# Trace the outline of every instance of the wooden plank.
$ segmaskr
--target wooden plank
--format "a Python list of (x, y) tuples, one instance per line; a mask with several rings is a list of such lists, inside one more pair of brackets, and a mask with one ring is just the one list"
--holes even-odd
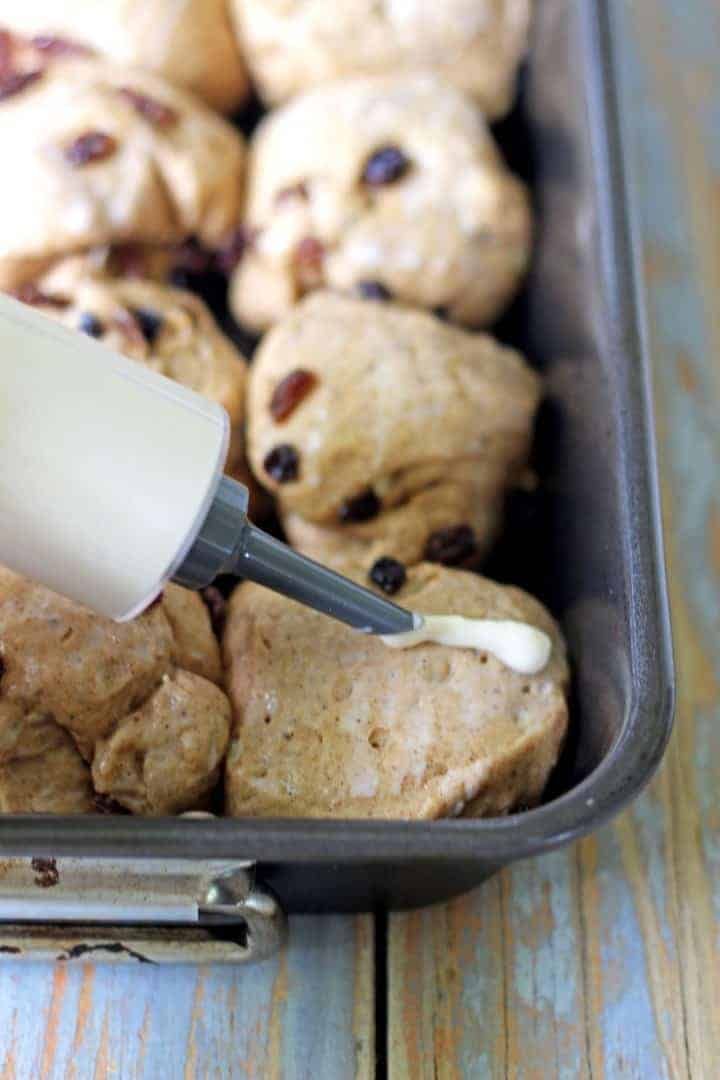
[[(636, 42), (637, 62), (626, 50), (622, 69), (628, 97), (640, 90), (644, 100), (657, 102), (657, 112), (644, 108), (632, 130), (637, 154), (637, 176), (648, 196), (641, 206), (646, 271), (649, 282), (650, 322), (655, 349), (658, 417), (665, 484), (665, 506), (678, 670), (681, 690), (676, 736), (669, 752), (666, 774), (667, 858), (673, 869), (677, 946), (689, 1072), (694, 1076), (715, 1076), (720, 1058), (720, 942), (717, 923), (720, 918), (720, 819), (717, 797), (720, 776), (720, 624), (717, 605), (720, 574), (718, 546), (720, 451), (720, 310), (720, 141), (717, 52), (720, 41), (720, 10), (716, 4), (696, 3), (677, 9), (671, 0), (630, 11), (618, 4), (625, 31)], [(680, 197), (677, 204), (668, 201), (672, 187)]]
[(717, 611), (720, 576), (720, 237), (720, 135), (717, 64), (720, 12), (716, 4), (645, 0), (631, 5), (612, 0), (620, 28), (622, 85), (646, 267), (677, 658), (681, 693), (676, 733), (661, 773), (646, 794), (614, 824), (574, 848), (510, 870), (449, 907), (392, 918), (389, 957), (390, 1077), (708, 1077), (716, 1075), (720, 1052), (720, 843), (720, 618)]
[[(389, 1077), (432, 1078), (530, 1076), (587, 1076), (582, 1027), (576, 1023), (584, 1005), (580, 920), (578, 909), (568, 910), (568, 897), (574, 897), (569, 878), (575, 874), (574, 862), (563, 854), (555, 854), (502, 873), (469, 896), (425, 911), (392, 917), (389, 953)], [(512, 1072), (520, 1055), (527, 1056), (526, 1069)]]
[(8, 961), (0, 964), (0, 1077), (4, 1080), (74, 1080), (194, 1078), (285, 1080), (314, 1080), (318, 1077), (369, 1080), (374, 1074), (374, 1008), (373, 921), (370, 916), (348, 917), (298, 917), (291, 920), (290, 945), (281, 955), (258, 966), (245, 968), (172, 966), (166, 967), (91, 965), (68, 967)]

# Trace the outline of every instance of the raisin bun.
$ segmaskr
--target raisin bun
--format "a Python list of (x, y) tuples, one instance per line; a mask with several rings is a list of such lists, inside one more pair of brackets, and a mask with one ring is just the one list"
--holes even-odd
[(40, 709), (27, 708), (17, 702), (3, 699), (0, 681), (0, 813), (49, 813), (62, 814), (93, 813), (95, 808), (90, 768), (80, 753), (68, 732)]
[(346, 570), (352, 565), (369, 569), (379, 557), (391, 557), (408, 566), (425, 559), (466, 566), (483, 557), (501, 524), (505, 491), (525, 475), (540, 381), (520, 355), (482, 334), (472, 334), (418, 311), (320, 292), (306, 299), (262, 340), (251, 369), (248, 396), (248, 458), (257, 478), (274, 492), (289, 538), (308, 555)]
[(15, 76), (0, 94), (0, 135), (10, 167), (5, 169), (0, 207), (0, 287), (8, 288), (34, 278), (60, 256), (84, 252), (101, 244), (177, 244), (193, 234), (209, 247), (218, 246), (237, 221), (242, 191), (244, 156), (243, 138), (226, 122), (193, 97), (147, 73), (102, 62), (81, 59), (56, 63), (44, 69)]
[(545, 668), (534, 676), (521, 675), (488, 653), (429, 644), (399, 652), (255, 585), (241, 585), (231, 597), (224, 647), (234, 722), (225, 775), (226, 813), (236, 816), (256, 816), (424, 819), (460, 815), (497, 815), (538, 801), (560, 752), (568, 723), (566, 696), (568, 671), (561, 632), (541, 605), (519, 589), (501, 586), (471, 573), (426, 564), (410, 570), (398, 602), (421, 612), (524, 621), (545, 631), (552, 639), (552, 654)]
[(346, 76), (404, 74), (420, 70), (431, 70), (473, 96), (484, 111), (494, 119), (504, 114), (512, 103), (518, 66), (527, 46), (531, 0), (393, 0), (379, 5), (375, 0), (306, 0), (301, 3), (290, 0), (234, 0), (249, 65), (263, 98), (274, 104), (318, 84)]
[(429, 74), (341, 81), (309, 92), (267, 116), (251, 140), (243, 245), (238, 247), (239, 261), (231, 282), (230, 302), (237, 319), (253, 330), (266, 329), (305, 293), (321, 286), (383, 299), (391, 298), (427, 309), (441, 308), (447, 319), (471, 327), (486, 326), (496, 318), (516, 292), (528, 262), (531, 239), (531, 213), (525, 187), (507, 168), (481, 114), (461, 92)]
[(26, 2), (3, 0), (0, 4), (0, 30), (5, 31), (2, 46), (7, 57), (23, 63), (24, 67), (39, 66), (74, 55), (87, 55), (96, 52), (115, 62), (145, 69), (186, 90), (192, 91), (214, 108), (223, 112), (233, 111), (245, 100), (249, 88), (246, 68), (242, 59), (227, 0), (61, 0), (30, 0)]
[(222, 676), (219, 652), (204, 605), (198, 596), (170, 585), (161, 599), (134, 621), (117, 625), (0, 567), (0, 806), (17, 811), (85, 811), (92, 808), (92, 789), (137, 814), (172, 814), (202, 806), (216, 784), (229, 739), (230, 703), (219, 686)]

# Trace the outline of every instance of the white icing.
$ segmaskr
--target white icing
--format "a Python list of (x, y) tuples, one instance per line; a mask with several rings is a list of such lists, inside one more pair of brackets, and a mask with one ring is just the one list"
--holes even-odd
[(472, 619), (459, 616), (416, 615), (416, 620), (419, 624), (415, 630), (400, 634), (381, 636), (383, 643), (392, 648), (408, 648), (425, 643), (433, 643), (453, 647), (468, 648), (491, 653), (505, 665), (521, 674), (534, 675), (543, 670), (549, 661), (552, 650), (551, 638), (542, 631), (523, 622), (508, 620)]

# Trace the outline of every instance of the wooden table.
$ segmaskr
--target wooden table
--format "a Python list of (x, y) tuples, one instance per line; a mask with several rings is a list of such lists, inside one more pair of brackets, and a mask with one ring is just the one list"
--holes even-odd
[(720, 402), (720, 7), (717, 0), (612, 0), (625, 33), (619, 73), (631, 138), (632, 167), (644, 245), (677, 659), (681, 688), (677, 728), (663, 768), (647, 793), (613, 825), (571, 848), (509, 869), (463, 900), (425, 912), (392, 916), (385, 928), (368, 917), (293, 919), (290, 946), (282, 956), (253, 969), (61, 967), (7, 963), (0, 966), (0, 1057), (3, 1078), (91, 1078), (268, 1077), (331, 1080), (373, 1076), (377, 1053), (381, 1075), (400, 1078), (568, 1077), (713, 1078), (720, 1075)]

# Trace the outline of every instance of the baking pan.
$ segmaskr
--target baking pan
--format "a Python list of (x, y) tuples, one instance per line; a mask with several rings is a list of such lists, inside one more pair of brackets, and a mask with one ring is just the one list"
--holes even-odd
[[(674, 695), (670, 632), (663, 564), (649, 380), (623, 168), (622, 137), (613, 80), (613, 34), (604, 0), (541, 0), (518, 109), (497, 131), (512, 164), (531, 181), (538, 215), (535, 262), (526, 291), (500, 328), (500, 334), (526, 350), (546, 376), (547, 395), (538, 426), (537, 463), (542, 480), (542, 495), (510, 513), (515, 521), (491, 571), (535, 591), (560, 619), (568, 640), (574, 675), (570, 740), (541, 808), (493, 820), (455, 820), (425, 823), (251, 820), (5, 817), (0, 822), (0, 891), (5, 895), (3, 918), (70, 921), (83, 916), (83, 886), (72, 882), (110, 882), (115, 898), (123, 886), (116, 865), (127, 866), (148, 897), (169, 894), (164, 916), (150, 902), (146, 921), (182, 924), (169, 880), (180, 881), (195, 905), (183, 908), (185, 921), (221, 921), (234, 911), (250, 925), (270, 901), (241, 873), (241, 888), (228, 898), (218, 883), (251, 862), (286, 911), (352, 911), (417, 905), (448, 898), (475, 885), (504, 864), (560, 846), (600, 826), (638, 793), (661, 759), (671, 727)], [(56, 902), (38, 867), (49, 866), (65, 891)], [(104, 922), (144, 922), (142, 913), (124, 918), (108, 910)], [(133, 952), (131, 947), (96, 943), (86, 947)], [(36, 926), (32, 933), (47, 943), (48, 931)]]

